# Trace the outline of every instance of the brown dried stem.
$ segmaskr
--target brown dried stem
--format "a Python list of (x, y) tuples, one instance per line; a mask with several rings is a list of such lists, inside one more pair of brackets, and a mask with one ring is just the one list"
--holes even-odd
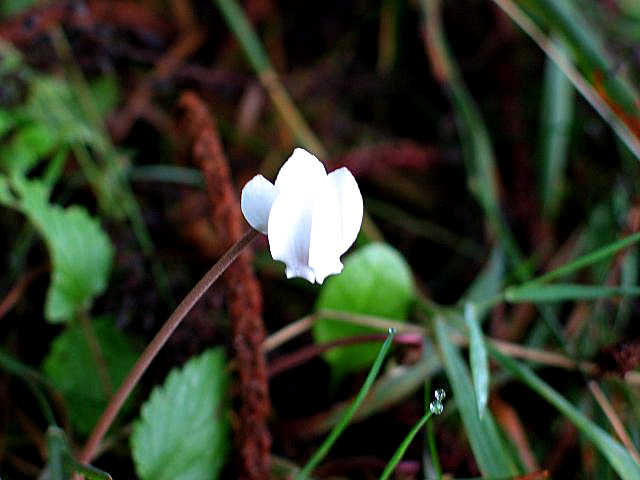
[(78, 458), (79, 463), (89, 463), (93, 459), (102, 439), (115, 419), (118, 412), (139, 380), (159, 351), (177, 327), (201, 297), (239, 255), (257, 236), (258, 232), (250, 229), (236, 244), (234, 244), (191, 290), (178, 306), (146, 348), (117, 391), (110, 401), (87, 441)]

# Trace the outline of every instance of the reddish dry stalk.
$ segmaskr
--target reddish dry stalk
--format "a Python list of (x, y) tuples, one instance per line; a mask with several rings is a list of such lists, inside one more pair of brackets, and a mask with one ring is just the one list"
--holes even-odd
[[(239, 420), (236, 431), (240, 455), (240, 478), (258, 480), (269, 478), (271, 438), (267, 426), (267, 420), (270, 410), (266, 363), (262, 346), (265, 336), (265, 331), (262, 319), (262, 299), (260, 287), (252, 271), (249, 252), (245, 252), (222, 276), (227, 289), (229, 309), (232, 322), (240, 398)], [(211, 210), (211, 219), (222, 248), (232, 244), (242, 235), (243, 225), (237, 194), (231, 182), (228, 164), (224, 154), (214, 121), (199, 97), (193, 93), (184, 93), (179, 103), (186, 112), (185, 123), (190, 138), (193, 142), (193, 159), (203, 172)]]

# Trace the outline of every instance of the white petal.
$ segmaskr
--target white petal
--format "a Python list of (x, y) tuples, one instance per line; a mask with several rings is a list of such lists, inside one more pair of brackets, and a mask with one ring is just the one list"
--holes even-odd
[(314, 271), (308, 266), (309, 254), (309, 242), (310, 238), (313, 208), (313, 197), (304, 194), (300, 191), (285, 190), (279, 193), (272, 206), (268, 222), (268, 235), (271, 254), (274, 259), (282, 261), (286, 264), (286, 273), (288, 278), (295, 277), (303, 277), (312, 283), (315, 279)]
[(339, 215), (341, 219), (342, 235), (339, 248), (339, 255), (342, 255), (353, 244), (356, 239), (361, 227), (363, 216), (363, 199), (355, 179), (351, 173), (345, 166), (332, 172), (328, 176), (329, 184), (334, 188), (339, 199), (340, 208)]
[(279, 191), (294, 189), (303, 189), (309, 192), (318, 187), (322, 181), (327, 175), (324, 165), (312, 154), (301, 148), (296, 148), (288, 159), (281, 168), (276, 178), (275, 185)]
[(328, 275), (340, 273), (343, 266), (340, 261), (342, 233), (342, 224), (339, 198), (336, 190), (326, 178), (323, 186), (316, 191), (314, 200), (309, 252), (309, 266), (315, 271), (317, 283), (322, 283)]
[(270, 212), (275, 199), (277, 195), (277, 190), (274, 185), (261, 175), (257, 175), (245, 185), (242, 191), (241, 198), (241, 210), (247, 221), (253, 228), (267, 235), (268, 221)]

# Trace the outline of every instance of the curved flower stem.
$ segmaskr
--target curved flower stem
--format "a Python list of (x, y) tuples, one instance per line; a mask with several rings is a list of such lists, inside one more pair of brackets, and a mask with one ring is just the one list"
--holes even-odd
[(202, 278), (184, 298), (143, 352), (107, 406), (91, 434), (79, 456), (78, 461), (87, 464), (93, 459), (101, 441), (130, 393), (159, 351), (177, 327), (201, 297), (248, 245), (255, 239), (259, 232), (251, 229), (222, 256), (218, 261)]

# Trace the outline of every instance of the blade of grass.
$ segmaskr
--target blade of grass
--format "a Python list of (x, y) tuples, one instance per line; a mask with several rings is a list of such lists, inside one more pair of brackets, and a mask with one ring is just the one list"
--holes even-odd
[[(244, 12), (235, 0), (211, 0), (217, 5), (226, 21), (242, 48), (277, 110), (290, 130), (302, 145), (313, 153), (322, 158), (328, 158), (328, 152), (300, 113), (280, 80), (267, 55), (257, 35), (248, 20)], [(365, 212), (363, 220), (362, 231), (369, 240), (383, 240), (382, 234), (369, 215)]]
[(630, 82), (615, 70), (616, 62), (606, 49), (603, 40), (593, 26), (589, 24), (573, 1), (559, 2), (555, 0), (520, 0), (520, 4), (535, 13), (537, 17), (541, 19), (545, 26), (562, 37), (570, 48), (578, 65), (591, 78), (592, 82), (601, 81), (607, 95), (623, 109), (625, 114), (633, 115), (638, 120), (637, 107), (640, 97)]
[(572, 300), (591, 300), (619, 296), (636, 296), (640, 295), (640, 287), (634, 286), (608, 286), (569, 284), (535, 285), (536, 284), (523, 287), (511, 287), (506, 289), (504, 297), (507, 301), (512, 303), (535, 302), (554, 302)]
[(558, 47), (544, 32), (537, 24), (532, 21), (526, 13), (511, 0), (493, 0), (514, 22), (534, 40), (547, 56), (553, 60), (556, 64), (570, 80), (576, 89), (610, 126), (634, 156), (640, 160), (640, 141), (637, 135), (625, 121), (625, 120), (598, 90), (587, 81), (582, 73), (576, 68), (572, 62), (566, 60)]
[(403, 440), (388, 463), (380, 476), (380, 480), (386, 480), (393, 472), (395, 468), (404, 455), (408, 447), (418, 432), (432, 416), (432, 412), (429, 411), (418, 421)]
[(603, 411), (620, 440), (636, 463), (640, 464), (640, 455), (637, 450), (625, 428), (624, 424), (609, 401), (597, 382), (598, 381), (592, 380), (587, 384), (593, 396)]
[(420, 0), (425, 26), (425, 44), (435, 77), (451, 95), (451, 100), (456, 113), (456, 120), (461, 141), (467, 173), (469, 188), (480, 204), (493, 230), (504, 246), (516, 268), (516, 272), (521, 280), (527, 277), (528, 273), (517, 244), (508, 228), (500, 210), (497, 180), (498, 176), (495, 159), (488, 131), (478, 108), (462, 79), (454, 59), (447, 44), (443, 29), (440, 8), (440, 0)]
[[(429, 379), (441, 369), (441, 364), (430, 343), (425, 341), (422, 358), (415, 364), (405, 368), (399, 373), (382, 377), (374, 384), (358, 410), (353, 417), (352, 422), (360, 421), (395, 404), (411, 395), (423, 385), (425, 380)], [(326, 414), (311, 423), (306, 423), (307, 427), (304, 432), (304, 437), (311, 436), (327, 431), (335, 425), (344, 417), (352, 402), (346, 401), (333, 408)]]
[(488, 399), (490, 380), (488, 357), (483, 334), (479, 324), (479, 317), (477, 309), (473, 303), (466, 303), (464, 310), (464, 317), (469, 335), (469, 357), (478, 413), (481, 420), (486, 410)]
[(519, 287), (523, 287), (534, 284), (540, 284), (563, 277), (575, 272), (580, 269), (605, 259), (615, 254), (621, 250), (640, 241), (640, 232), (637, 232), (587, 254), (575, 260), (538, 277), (533, 279)]
[(327, 152), (306, 122), (294, 104), (286, 90), (280, 81), (261, 43), (242, 9), (235, 0), (214, 0), (246, 55), (252, 67), (257, 73), (262, 84), (267, 91), (272, 101), (288, 126), (303, 146), (320, 157), (327, 158)]
[(551, 387), (527, 367), (501, 353), (495, 348), (490, 345), (489, 349), (491, 354), (503, 367), (556, 408), (582, 432), (586, 437), (590, 439), (603, 456), (607, 459), (611, 466), (623, 480), (632, 480), (640, 478), (640, 465), (636, 463), (624, 447), (601, 428), (589, 419), (558, 392)]
[(394, 330), (390, 329), (389, 334), (383, 344), (365, 381), (356, 398), (339, 422), (335, 426), (322, 444), (303, 468), (295, 477), (295, 480), (302, 480), (307, 479), (312, 470), (324, 459), (337, 439), (338, 439), (359, 407), (370, 389), (382, 365), (383, 360), (391, 345), (395, 334)]
[(474, 390), (466, 367), (459, 352), (450, 339), (448, 328), (441, 316), (435, 318), (435, 330), (437, 339), (442, 355), (447, 376), (453, 391), (453, 397), (457, 405), (476, 461), (483, 475), (488, 476), (512, 476), (519, 473), (509, 451), (503, 443), (491, 413), (487, 411), (483, 417), (479, 418)]
[(438, 453), (436, 445), (435, 434), (433, 423), (427, 423), (427, 441), (430, 453), (430, 457), (436, 477), (436, 480), (440, 480), (442, 477), (442, 470), (440, 464)]
[(567, 160), (567, 151), (569, 140), (569, 132), (573, 116), (574, 96), (574, 90), (570, 81), (551, 59), (547, 58), (545, 63), (539, 136), (539, 158), (540, 178), (539, 182), (540, 198), (543, 216), (548, 220), (554, 219), (558, 212), (562, 197), (564, 181), (564, 172)]

